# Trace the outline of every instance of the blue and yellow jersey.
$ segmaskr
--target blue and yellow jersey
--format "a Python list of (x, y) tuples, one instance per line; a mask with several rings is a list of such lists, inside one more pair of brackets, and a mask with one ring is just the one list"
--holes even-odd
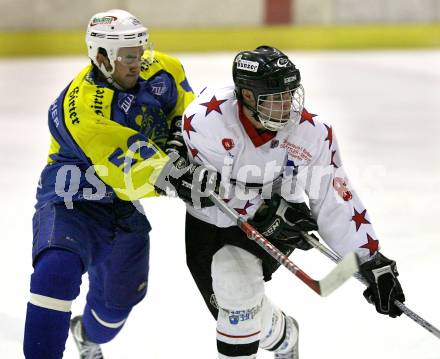
[(195, 97), (186, 77), (182, 66), (176, 58), (156, 51), (152, 63), (143, 61), (139, 80), (134, 89), (125, 92), (117, 90), (98, 80), (90, 65), (83, 69), (63, 91), (50, 107), (48, 116), (51, 141), (47, 164), (42, 173), (37, 192), (37, 209), (49, 202), (62, 202), (67, 199), (74, 200), (90, 199), (104, 201), (110, 201), (116, 196), (124, 200), (133, 200), (156, 195), (153, 184), (168, 158), (163, 151), (168, 134), (171, 121), (174, 117), (182, 115), (186, 107)]

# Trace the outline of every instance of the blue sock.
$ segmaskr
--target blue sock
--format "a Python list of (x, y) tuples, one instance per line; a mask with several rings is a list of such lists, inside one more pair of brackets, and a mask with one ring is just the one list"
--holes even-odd
[(65, 343), (68, 337), (69, 325), (71, 314), (70, 312), (60, 312), (36, 306), (28, 302), (27, 309), (24, 341), (23, 348), (26, 359), (58, 359), (62, 358), (65, 347)]
[[(26, 359), (61, 359), (65, 348), (65, 343), (68, 336), (71, 312), (61, 311), (47, 308), (28, 303), (27, 310), (24, 336), (23, 349)], [(75, 299), (79, 293), (79, 288), (81, 283), (82, 269), (81, 261), (78, 255), (67, 251), (54, 249), (49, 249), (42, 253), (35, 264), (34, 272), (31, 277), (31, 293), (44, 296), (69, 301)]]

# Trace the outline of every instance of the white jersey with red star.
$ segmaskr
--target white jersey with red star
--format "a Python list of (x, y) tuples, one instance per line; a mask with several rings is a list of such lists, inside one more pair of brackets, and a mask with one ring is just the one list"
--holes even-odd
[[(307, 197), (313, 215), (319, 225), (319, 234), (332, 249), (343, 256), (352, 251), (357, 252), (363, 262), (367, 260), (379, 250), (379, 243), (369, 219), (368, 213), (350, 183), (343, 169), (334, 132), (330, 125), (320, 122), (317, 116), (304, 110), (299, 123), (292, 123), (276, 133), (268, 131), (258, 132), (243, 113), (242, 104), (236, 99), (233, 86), (217, 89), (206, 89), (185, 110), (183, 124), (183, 135), (188, 148), (190, 158), (193, 162), (213, 167), (221, 174), (224, 187), (221, 194), (229, 206), (246, 218), (252, 218), (258, 208), (263, 202), (263, 198), (269, 198), (272, 191), (278, 192), (289, 202), (304, 202)], [(198, 209), (188, 205), (187, 209), (190, 214), (199, 219), (219, 227), (228, 227), (237, 225), (216, 206)]]

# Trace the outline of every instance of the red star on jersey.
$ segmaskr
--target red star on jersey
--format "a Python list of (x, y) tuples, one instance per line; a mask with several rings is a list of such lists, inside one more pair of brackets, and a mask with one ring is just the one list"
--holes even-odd
[(329, 150), (332, 144), (333, 140), (333, 138), (332, 127), (330, 127), (325, 124), (323, 125), (326, 127), (327, 131), (327, 138), (323, 141), (329, 141)]
[(315, 126), (315, 124), (313, 120), (313, 116), (314, 117), (318, 115), (310, 113), (305, 109), (303, 109), (303, 111), (301, 115), (301, 118), (299, 124), (301, 124), (305, 122), (307, 122)]
[(248, 201), (250, 200), (248, 200), (245, 206), (243, 207), (245, 208), (233, 208), (241, 215), (247, 215), (247, 209), (252, 206), (254, 205)]
[[(189, 147), (191, 154), (191, 155), (193, 158), (198, 157), (198, 155), (199, 151), (197, 149)], [(200, 157), (199, 158), (200, 160)]]
[(364, 248), (369, 250), (371, 256), (378, 251), (379, 247), (379, 241), (374, 239), (367, 233), (367, 238), (368, 242), (360, 247), (360, 248)]
[(364, 224), (370, 224), (370, 222), (365, 218), (367, 210), (365, 208), (362, 212), (358, 213), (356, 209), (354, 209), (354, 216), (352, 216), (352, 220), (356, 223), (356, 231), (358, 231), (361, 225)]
[(205, 117), (211, 112), (214, 111), (219, 112), (217, 113), (222, 114), (220, 107), (223, 103), (227, 101), (226, 99), (224, 100), (217, 100), (215, 96), (216, 95), (214, 95), (209, 102), (203, 103), (201, 103), (201, 105), (207, 107)]
[(183, 121), (183, 130), (187, 132), (188, 138), (190, 138), (190, 131), (195, 132), (196, 132), (192, 126), (191, 123), (192, 120), (195, 115), (194, 113), (193, 115), (192, 115), (188, 117), (185, 114)]
[(332, 151), (331, 160), (330, 165), (334, 166), (336, 168), (340, 168), (336, 165), (335, 161), (334, 156), (335, 158), (336, 152), (337, 151)]

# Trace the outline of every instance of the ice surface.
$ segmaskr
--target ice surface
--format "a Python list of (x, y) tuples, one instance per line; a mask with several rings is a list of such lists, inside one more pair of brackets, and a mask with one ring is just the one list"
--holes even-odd
[[(338, 137), (345, 165), (366, 206), (382, 245), (382, 252), (397, 261), (409, 307), (439, 327), (440, 315), (438, 290), (440, 271), (440, 240), (438, 232), (440, 206), (440, 50), (426, 51), (338, 52), (289, 53), (301, 71), (306, 94), (306, 106), (309, 112), (320, 114), (322, 120), (332, 124)], [(1, 233), (0, 269), (2, 286), (0, 298), (0, 343), (1, 359), (21, 358), (22, 335), (31, 269), (32, 217), (36, 184), (48, 152), (47, 107), (88, 60), (84, 58), (0, 59), (0, 149)], [(123, 331), (113, 342), (102, 347), (106, 359), (144, 358), (155, 359), (184, 358), (203, 359), (216, 357), (215, 323), (209, 314), (186, 267), (184, 249), (184, 206), (176, 199), (162, 198), (142, 201), (153, 227), (151, 234), (151, 263), (149, 291), (145, 300), (134, 309)], [(301, 358), (345, 358), (368, 359), (374, 358), (425, 359), (440, 358), (440, 341), (406, 317), (393, 320), (379, 315), (362, 297), (362, 285), (353, 279), (327, 298), (320, 298), (287, 271), (280, 269), (266, 288), (271, 299), (299, 321)], [(197, 92), (206, 86), (230, 84), (232, 53), (203, 55), (178, 54), (185, 67), (191, 85)], [(291, 258), (306, 271), (318, 278), (328, 272), (333, 264), (316, 251), (295, 253)], [(84, 276), (84, 287), (73, 307), (74, 314), (81, 313), (87, 282)], [(69, 337), (64, 358), (73, 359), (78, 357), (73, 342)], [(259, 358), (273, 358), (271, 353), (259, 352)]]

